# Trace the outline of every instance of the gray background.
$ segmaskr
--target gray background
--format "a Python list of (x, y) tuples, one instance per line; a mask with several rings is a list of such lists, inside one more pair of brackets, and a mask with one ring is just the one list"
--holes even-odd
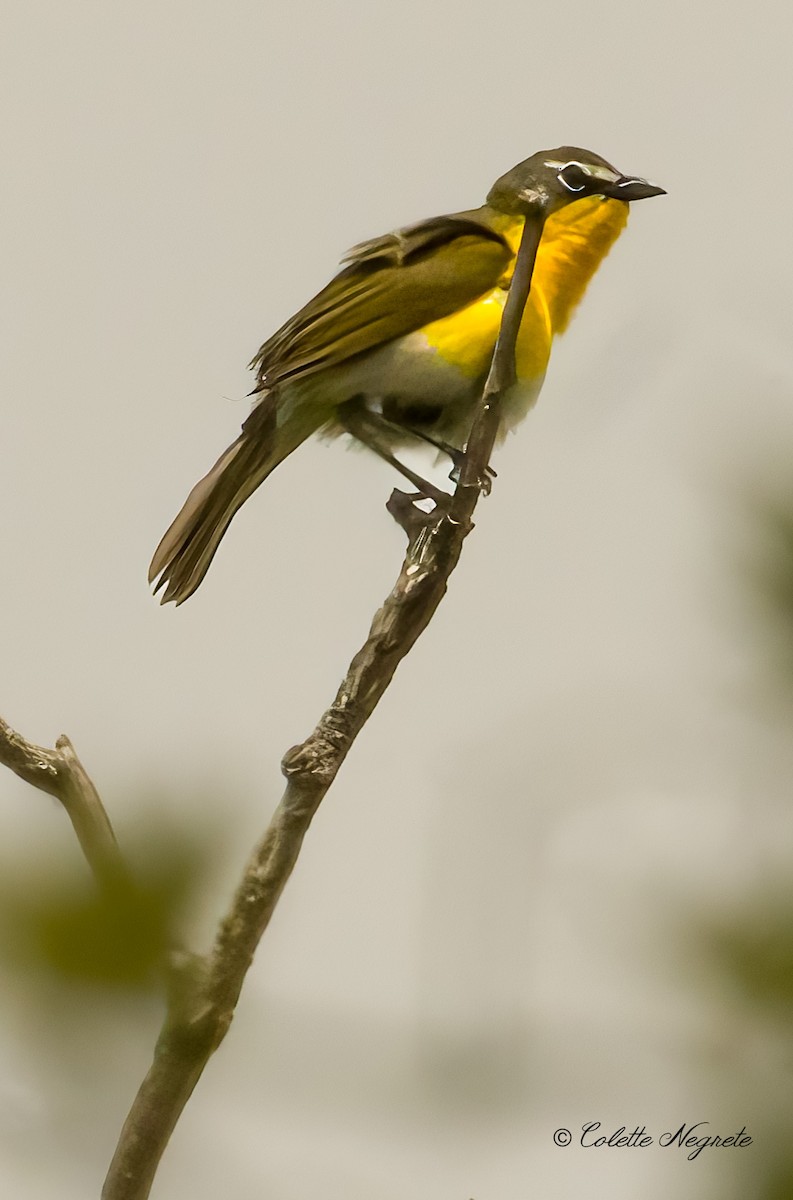
[[(766, 699), (754, 623), (737, 564), (751, 537), (741, 499), (750, 479), (784, 474), (792, 440), (789, 5), (459, 3), (28, 3), (8, 6), (3, 41), (3, 345), (1, 713), (28, 736), (46, 744), (68, 731), (130, 846), (154, 809), (176, 829), (210, 830), (218, 856), (187, 936), (201, 947), (280, 791), (279, 756), (313, 727), (397, 572), (404, 539), (382, 508), (396, 477), (370, 456), (312, 442), (291, 458), (238, 516), (200, 593), (179, 611), (159, 609), (145, 587), (150, 553), (190, 487), (233, 437), (246, 412), (247, 362), (263, 339), (325, 282), (348, 245), (414, 219), (479, 204), (496, 176), (537, 149), (572, 141), (665, 185), (670, 195), (639, 206), (554, 355), (538, 409), (496, 457), (499, 475), (437, 619), (406, 662), (324, 804), (247, 984), (234, 1029), (191, 1102), (161, 1168), (155, 1195), (525, 1200), (526, 1196), (728, 1196), (723, 1171), (757, 1171), (782, 1120), (772, 1060), (724, 988), (707, 989), (678, 945), (694, 913), (741, 911), (746, 891), (789, 865), (793, 830), (784, 816), (790, 753), (785, 721)], [(157, 1001), (80, 992), (34, 1021), (32, 981), (12, 972), (0, 1005), (0, 1180), (8, 1196), (93, 1196), (158, 1028)], [(592, 1119), (658, 1132), (703, 1119), (724, 1135), (746, 1124), (756, 1145), (687, 1162), (678, 1151), (556, 1149), (551, 1132)], [(4, 862), (77, 853), (56, 806), (4, 774), (0, 822)]]

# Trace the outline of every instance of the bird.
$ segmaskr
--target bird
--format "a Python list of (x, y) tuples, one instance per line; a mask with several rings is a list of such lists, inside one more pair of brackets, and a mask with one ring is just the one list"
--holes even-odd
[(528, 296), (515, 345), (516, 382), (502, 399), (499, 441), (526, 416), (541, 390), (554, 336), (564, 332), (595, 271), (625, 227), (630, 202), (666, 193), (664, 189), (637, 176), (622, 174), (601, 156), (582, 148), (565, 146), (533, 154), (497, 179), (481, 207), (425, 220), (358, 244), (347, 253), (338, 274), (261, 346), (249, 366), (255, 373), (252, 408), (238, 436), (191, 492), (157, 547), (148, 575), (164, 602), (184, 603), (200, 585), (235, 513), (273, 470), (309, 436), (347, 434), (384, 458), (417, 487), (419, 495), (442, 505), (449, 494), (432, 486), (399, 460), (395, 453), (406, 445), (426, 443), (459, 464), (488, 372), (524, 226), (535, 220), (539, 237)]

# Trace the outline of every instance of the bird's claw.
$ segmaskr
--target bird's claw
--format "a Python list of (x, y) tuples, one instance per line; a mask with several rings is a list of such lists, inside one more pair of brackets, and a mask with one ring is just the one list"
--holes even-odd
[[(492, 483), (493, 479), (497, 478), (497, 472), (488, 464), (485, 468), (485, 473), (477, 479), (476, 484), (483, 495), (488, 496), (492, 489)], [(457, 451), (453, 459), (454, 466), (449, 475), (450, 480), (457, 485), (460, 480), (462, 468), (465, 456), (465, 451)]]

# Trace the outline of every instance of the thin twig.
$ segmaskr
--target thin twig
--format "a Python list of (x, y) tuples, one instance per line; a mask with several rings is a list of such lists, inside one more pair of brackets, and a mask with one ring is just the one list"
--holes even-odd
[[(477, 417), (472, 427), (461, 472), (460, 486), (455, 495), (455, 504), (466, 505), (465, 494), (468, 487), (483, 488), (486, 477), (485, 472), (497, 435), (501, 408), (500, 399), (517, 381), (516, 346), (519, 329), (530, 290), (535, 261), (544, 226), (543, 219), (529, 214), (526, 219), (495, 348)], [(489, 490), (489, 480), (485, 490)]]
[(111, 824), (98, 793), (78, 757), (70, 740), (64, 734), (57, 739), (54, 751), (27, 741), (0, 717), (0, 763), (8, 767), (26, 782), (59, 800), (70, 819), (85, 857), (100, 887), (125, 879), (126, 870)]

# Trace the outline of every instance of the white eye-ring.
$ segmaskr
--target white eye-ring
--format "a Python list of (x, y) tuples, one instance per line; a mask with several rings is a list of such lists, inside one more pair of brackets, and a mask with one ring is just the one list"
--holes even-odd
[[(561, 166), (558, 172), (558, 179), (569, 191), (577, 193), (584, 190), (586, 186), (586, 178), (580, 179), (580, 176), (591, 177), (592, 173), (585, 165), (575, 160), (571, 160)], [(565, 177), (565, 172), (572, 168), (571, 174), (574, 181), (578, 172), (580, 173), (578, 185), (574, 182)]]

